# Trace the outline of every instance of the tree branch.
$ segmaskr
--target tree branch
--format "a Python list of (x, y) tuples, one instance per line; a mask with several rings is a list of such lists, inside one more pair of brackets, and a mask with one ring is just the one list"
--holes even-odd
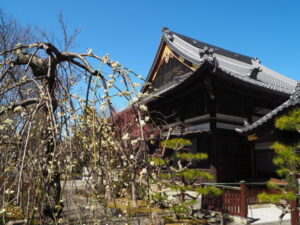
[(0, 116), (6, 112), (14, 110), (15, 108), (20, 106), (24, 107), (34, 104), (38, 103), (40, 100), (37, 98), (30, 98), (28, 99), (27, 99), (23, 101), (16, 103), (8, 107), (7, 108), (0, 111)]

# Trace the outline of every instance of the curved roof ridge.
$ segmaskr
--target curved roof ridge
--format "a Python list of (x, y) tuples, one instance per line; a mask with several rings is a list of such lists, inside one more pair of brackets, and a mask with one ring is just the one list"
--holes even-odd
[(169, 30), (170, 29), (164, 28), (162, 37), (168, 46), (175, 52), (187, 60), (197, 65), (201, 64), (205, 57), (206, 56), (215, 58), (221, 68), (226, 70), (229, 74), (234, 73), (236, 78), (264, 87), (286, 94), (291, 94), (294, 90), (297, 82), (292, 79), (280, 74), (261, 64), (257, 58), (253, 58), (220, 48), (203, 42), (197, 41), (188, 37)]

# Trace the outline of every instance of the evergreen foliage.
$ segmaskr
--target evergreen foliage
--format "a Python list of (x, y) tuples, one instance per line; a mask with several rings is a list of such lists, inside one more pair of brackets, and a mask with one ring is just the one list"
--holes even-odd
[[(159, 201), (166, 203), (168, 200), (168, 205), (178, 218), (182, 215), (191, 214), (193, 207), (197, 203), (196, 199), (202, 194), (210, 194), (217, 195), (221, 194), (221, 190), (213, 186), (203, 187), (198, 185), (194, 185), (195, 182), (201, 180), (211, 180), (213, 177), (210, 173), (197, 169), (192, 168), (193, 162), (201, 160), (206, 160), (208, 156), (204, 153), (194, 153), (190, 152), (188, 147), (192, 144), (190, 141), (183, 138), (175, 138), (167, 140), (161, 142), (161, 146), (168, 149), (173, 152), (170, 157), (167, 157), (163, 159), (159, 158), (152, 158), (150, 162), (158, 168), (158, 178), (161, 179), (165, 189), (168, 189), (177, 193), (177, 198), (171, 198), (168, 196), (162, 197), (163, 193), (154, 193), (153, 197), (155, 202)], [(192, 197), (190, 193), (194, 193)]]
[(299, 132), (300, 130), (300, 109), (299, 107), (291, 111), (286, 115), (281, 116), (281, 117), (276, 120), (275, 125), (278, 129), (285, 130), (295, 130)]
[[(278, 203), (281, 199), (290, 200), (295, 199), (297, 193), (299, 188), (297, 177), (300, 173), (300, 156), (299, 152), (300, 148), (300, 142), (298, 137), (294, 143), (287, 144), (276, 141), (272, 146), (275, 152), (275, 156), (273, 159), (273, 163), (277, 168), (276, 173), (286, 181), (287, 185), (281, 186), (276, 184), (271, 181), (268, 182), (268, 187), (273, 190), (277, 194), (272, 194), (262, 193), (259, 197), (260, 201), (269, 201), (274, 203)], [(276, 119), (275, 123), (275, 127), (281, 130), (295, 132), (297, 132), (299, 138), (300, 130), (300, 109), (299, 107), (292, 110), (288, 113)]]

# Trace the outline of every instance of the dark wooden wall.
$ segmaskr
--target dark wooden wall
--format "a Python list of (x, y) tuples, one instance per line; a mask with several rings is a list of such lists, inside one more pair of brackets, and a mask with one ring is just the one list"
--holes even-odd
[[(205, 75), (199, 76), (185, 86), (180, 87), (161, 97), (156, 101), (150, 103), (148, 107), (159, 125), (163, 125), (175, 123), (185, 126), (191, 126), (203, 123), (209, 123), (209, 130), (202, 134), (189, 135), (184, 137), (194, 141), (195, 143), (191, 150), (201, 152), (204, 148), (209, 157), (208, 161), (197, 164), (198, 168), (209, 168), (217, 181), (224, 182), (247, 180), (253, 179), (257, 172), (255, 166), (260, 159), (257, 159), (258, 155), (255, 155), (253, 143), (248, 141), (246, 137), (239, 135), (234, 129), (243, 125), (243, 121), (251, 123), (286, 100), (287, 96), (260, 89), (256, 90), (247, 86), (232, 82), (229, 80), (224, 80), (216, 75), (206, 74), (212, 84), (209, 91), (204, 80)], [(208, 115), (207, 120), (195, 120), (195, 122), (186, 123), (186, 121), (202, 115)], [(231, 121), (220, 118), (220, 115), (234, 117)], [(217, 125), (222, 123), (221, 128)], [(265, 157), (263, 154), (258, 157)]]

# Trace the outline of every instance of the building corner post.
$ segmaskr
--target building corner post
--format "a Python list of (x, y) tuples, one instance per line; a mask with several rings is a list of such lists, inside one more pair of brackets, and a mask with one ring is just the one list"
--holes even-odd
[(299, 215), (298, 206), (297, 201), (298, 203), (298, 198), (295, 199), (290, 201), (291, 217), (291, 225), (299, 225)]

